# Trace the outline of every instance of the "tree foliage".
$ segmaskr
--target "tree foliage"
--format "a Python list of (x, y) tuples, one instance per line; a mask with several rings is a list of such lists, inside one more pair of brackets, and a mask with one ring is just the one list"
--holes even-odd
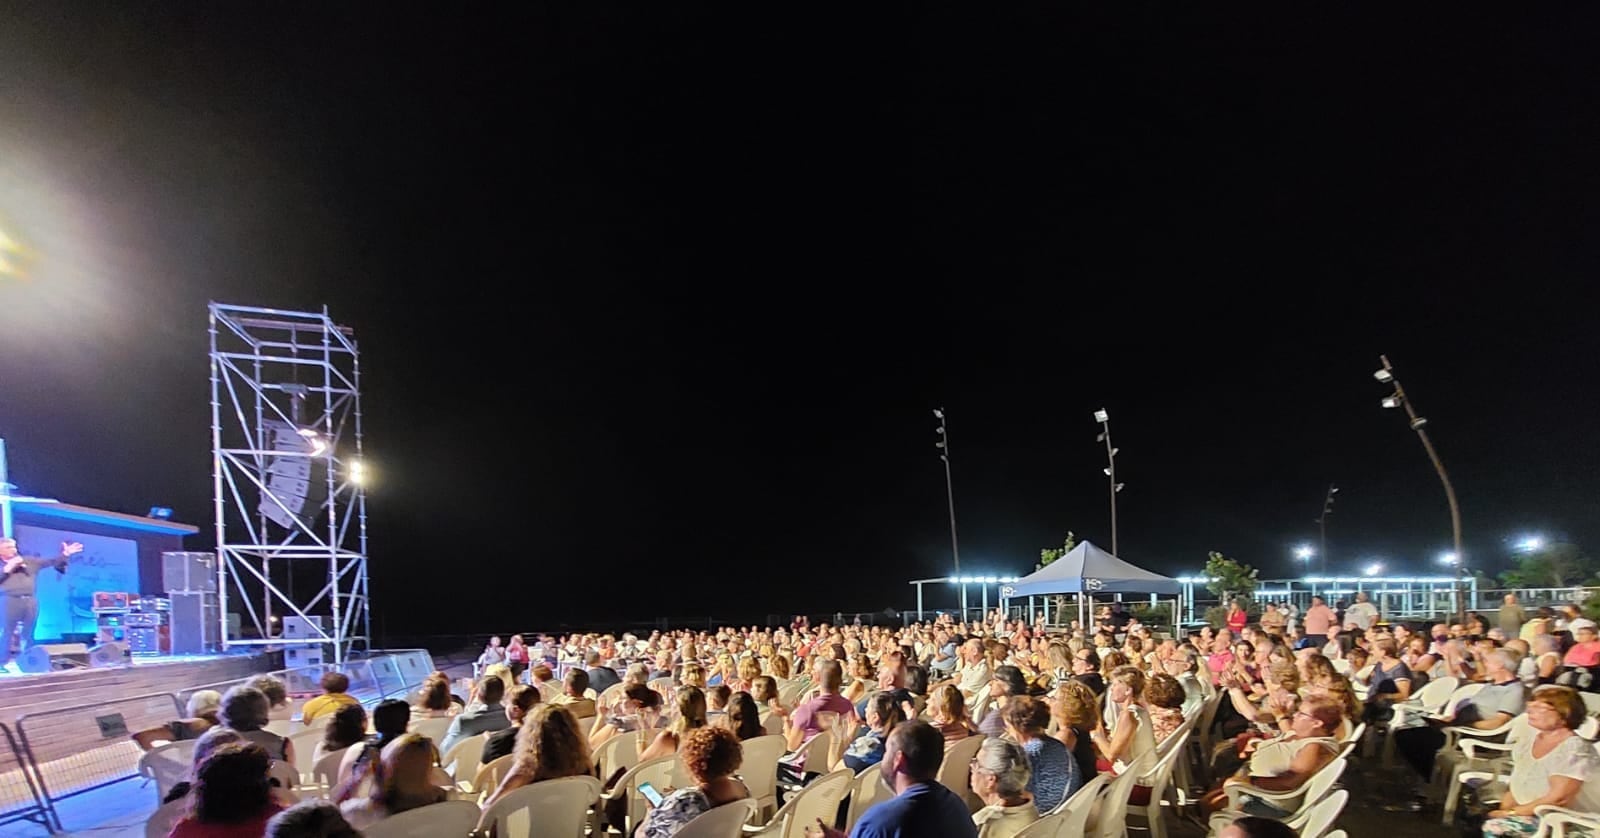
[(1600, 568), (1573, 543), (1553, 543), (1542, 548), (1519, 555), (1515, 567), (1500, 574), (1500, 581), (1508, 587), (1521, 588), (1546, 587), (1565, 587), (1588, 584), (1593, 581)]
[(1257, 586), (1257, 571), (1253, 567), (1228, 558), (1216, 551), (1211, 551), (1208, 557), (1205, 572), (1209, 580), (1206, 585), (1208, 590), (1222, 599), (1224, 603), (1235, 598), (1249, 598)]
[(1069, 530), (1061, 548), (1045, 548), (1040, 551), (1039, 569), (1047, 566), (1075, 548), (1077, 544), (1074, 533)]

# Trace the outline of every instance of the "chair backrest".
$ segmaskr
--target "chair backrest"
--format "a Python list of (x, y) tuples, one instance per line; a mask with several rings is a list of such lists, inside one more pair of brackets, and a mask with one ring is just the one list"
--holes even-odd
[(1453, 714), (1463, 702), (1483, 689), (1486, 684), (1480, 683), (1469, 683), (1460, 686), (1454, 690), (1448, 699), (1440, 709), (1440, 713)]
[(1095, 818), (1095, 837), (1100, 838), (1122, 838), (1126, 833), (1128, 801), (1136, 781), (1153, 766), (1155, 758), (1154, 752), (1147, 752), (1128, 765), (1125, 771), (1109, 783)]
[(749, 739), (742, 743), (743, 755), (740, 773), (752, 797), (759, 801), (773, 798), (775, 807), (777, 763), (786, 751), (786, 739), (781, 735), (766, 735)]
[(481, 810), (470, 801), (452, 800), (424, 806), (387, 817), (366, 827), (362, 832), (363, 838), (435, 838), (439, 836), (464, 836), (473, 830), (482, 814)]
[(1431, 680), (1416, 693), (1415, 698), (1416, 702), (1429, 711), (1436, 711), (1442, 708), (1459, 686), (1459, 680), (1454, 677), (1442, 677)]
[(750, 818), (758, 807), (753, 799), (744, 799), (721, 805), (701, 814), (675, 832), (676, 838), (739, 838), (742, 833), (742, 827)]
[(410, 731), (426, 736), (436, 744), (442, 742), (455, 718), (452, 717), (421, 718), (413, 721), (409, 725)]
[(589, 776), (576, 776), (538, 782), (513, 790), (483, 812), (481, 823), (494, 826), (496, 838), (531, 838), (537, 822), (539, 835), (557, 838), (582, 838), (587, 824), (587, 812), (602, 790), (600, 780)]
[(186, 796), (160, 806), (146, 821), (144, 835), (148, 838), (166, 838), (173, 828), (189, 811), (191, 801)]
[(141, 755), (138, 766), (140, 774), (155, 781), (158, 801), (164, 799), (174, 786), (187, 779), (192, 765), (195, 742), (191, 741), (173, 742), (161, 745)]
[(970, 764), (986, 738), (980, 734), (966, 737), (950, 745), (946, 751), (937, 776), (938, 781), (955, 794), (964, 798), (971, 796), (970, 787)]
[(507, 754), (480, 766), (472, 781), (472, 792), (475, 798), (481, 802), (488, 794), (492, 794), (498, 787), (516, 758), (514, 754)]
[(638, 735), (634, 732), (616, 734), (601, 744), (594, 752), (594, 760), (601, 778), (608, 778), (619, 767), (632, 767), (638, 760)]
[(763, 726), (768, 735), (783, 735), (785, 732), (786, 717), (775, 713), (767, 713), (762, 720)]
[(1341, 829), (1328, 832), (1322, 838), (1348, 838), (1347, 834), (1344, 830)]
[(460, 781), (475, 776), (481, 762), (481, 755), (487, 740), (486, 735), (476, 735), (461, 738), (441, 760), (442, 767), (455, 780)]
[(323, 741), (324, 731), (317, 729), (310, 729), (291, 734), (289, 738), (295, 752), (293, 769), (302, 774), (309, 774), (313, 770), (315, 763), (316, 746)]
[(1323, 838), (1344, 808), (1349, 796), (1348, 790), (1338, 789), (1328, 795), (1309, 810), (1305, 826), (1299, 832), (1300, 838)]
[(1063, 837), (1083, 835), (1090, 817), (1113, 777), (1110, 773), (1100, 773), (1082, 787), (1049, 814), (1061, 817), (1058, 834)]
[(816, 779), (788, 801), (774, 817), (774, 824), (782, 820), (782, 832), (775, 838), (803, 838), (806, 829), (820, 819), (825, 825), (836, 821), (839, 805), (855, 780), (855, 775), (847, 769), (840, 769)]
[(649, 783), (664, 794), (669, 785), (673, 770), (679, 761), (675, 754), (649, 760), (635, 765), (618, 782), (618, 786), (624, 788), (628, 798), (628, 831), (629, 836), (646, 814), (646, 802), (638, 787), (643, 783)]
[(670, 695), (673, 691), (674, 683), (671, 678), (657, 678), (648, 682), (648, 686), (665, 697)]
[(1201, 744), (1210, 745), (1215, 720), (1221, 704), (1228, 696), (1228, 692), (1219, 690), (1210, 696), (1205, 703), (1195, 728), (1199, 731)]
[(831, 731), (820, 731), (799, 748), (799, 753), (803, 754), (803, 772), (808, 773), (827, 773), (831, 768), (827, 761), (830, 752), (833, 735)]
[(1340, 658), (1331, 661), (1333, 667), (1338, 673), (1347, 675), (1350, 671), (1350, 664), (1348, 660)]
[(1348, 765), (1347, 759), (1341, 756), (1335, 759), (1312, 776), (1306, 783), (1300, 809), (1305, 812), (1322, 800), (1338, 781)]
[(1161, 755), (1148, 776), (1147, 781), (1151, 789), (1150, 799), (1153, 806), (1159, 807), (1172, 776), (1177, 760), (1183, 757), (1185, 753), (1184, 745), (1190, 736), (1190, 732), (1182, 727), (1166, 740), (1172, 745)]
[(348, 748), (325, 754), (316, 761), (309, 776), (310, 782), (325, 789), (331, 790), (337, 785), (340, 768)]
[(853, 828), (856, 822), (867, 809), (879, 802), (893, 797), (895, 793), (883, 780), (881, 770), (875, 764), (857, 774), (850, 787), (850, 798), (844, 828), (847, 833)]
[(293, 766), (280, 760), (272, 760), (269, 765), (269, 778), (278, 782), (279, 787), (285, 789), (293, 789), (299, 785), (301, 773)]

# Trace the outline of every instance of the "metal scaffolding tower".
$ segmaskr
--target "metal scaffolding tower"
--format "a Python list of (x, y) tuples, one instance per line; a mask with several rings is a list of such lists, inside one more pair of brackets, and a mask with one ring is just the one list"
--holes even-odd
[[(363, 480), (359, 353), (350, 329), (337, 325), (326, 312), (298, 312), (212, 303), (210, 307), (210, 358), (214, 494), (219, 600), (217, 611), (223, 648), (274, 645), (322, 647), (337, 665), (346, 662), (357, 644), (370, 649), (366, 514)], [(230, 633), (228, 615), (230, 597), (238, 597), (249, 620)]]

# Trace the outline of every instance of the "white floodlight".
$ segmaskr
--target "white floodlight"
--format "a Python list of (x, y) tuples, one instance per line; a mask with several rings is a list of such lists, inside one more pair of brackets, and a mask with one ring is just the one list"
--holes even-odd
[(1109, 467), (1105, 467), (1107, 468), (1103, 468), (1103, 473), (1109, 477), (1112, 473), (1112, 469)]
[(1449, 551), (1439, 554), (1438, 560), (1441, 564), (1452, 565), (1452, 566), (1457, 564), (1459, 560), (1458, 555), (1454, 552), (1447, 552)]
[(1388, 383), (1393, 380), (1393, 374), (1387, 369), (1379, 369), (1373, 373), (1374, 378), (1381, 383)]
[(1397, 396), (1390, 396), (1382, 399), (1381, 403), (1384, 408), (1391, 409), (1399, 407), (1401, 403), (1401, 399)]
[(349, 477), (351, 482), (357, 485), (364, 485), (367, 477), (363, 461), (359, 460), (353, 460), (349, 466)]
[(1097, 422), (1103, 424), (1107, 423), (1109, 420), (1108, 413), (1104, 408), (1094, 411), (1094, 417)]
[(1517, 544), (1517, 549), (1527, 552), (1534, 552), (1543, 548), (1545, 544), (1544, 538), (1537, 536), (1529, 536), (1520, 540)]
[(1303, 561), (1311, 558), (1314, 554), (1314, 550), (1309, 545), (1299, 545), (1294, 552), (1295, 557)]
[(1383, 563), (1379, 562), (1373, 562), (1364, 569), (1364, 575), (1371, 577), (1376, 576), (1381, 573), (1384, 567)]
[(932, 412), (935, 417), (941, 419), (945, 419), (942, 409), (933, 409)]

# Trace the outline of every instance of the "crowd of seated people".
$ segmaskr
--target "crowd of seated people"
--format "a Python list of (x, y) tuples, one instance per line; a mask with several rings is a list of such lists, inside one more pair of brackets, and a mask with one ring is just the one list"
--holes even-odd
[[(617, 736), (637, 735), (637, 762), (676, 755), (694, 785), (672, 790), (633, 827), (633, 834), (665, 838), (708, 809), (749, 796), (741, 772), (743, 744), (777, 730), (783, 737), (778, 779), (797, 789), (818, 777), (815, 768), (878, 771), (896, 795), (872, 808), (855, 826), (864, 837), (937, 821), (943, 834), (1005, 838), (1055, 809), (1100, 774), (1120, 776), (1140, 765), (1127, 802), (1134, 807), (1150, 803), (1152, 763), (1213, 701), (1215, 750), (1204, 756), (1217, 785), (1199, 799), (1217, 834), (1278, 834), (1263, 823), (1290, 818), (1278, 793), (1297, 791), (1347, 749), (1359, 724), (1384, 725), (1430, 679), (1449, 677), (1484, 686), (1447, 716), (1394, 731), (1396, 751), (1424, 781), (1441, 755), (1447, 724), (1497, 731), (1524, 715), (1535, 734), (1513, 751), (1512, 781), (1483, 827), (1486, 835), (1531, 834), (1535, 808), (1549, 803), (1600, 813), (1584, 789), (1600, 758), (1575, 732), (1585, 719), (1578, 678), (1600, 663), (1600, 638), (1586, 619), (1532, 621), (1528, 638), (1475, 622), (1421, 630), (1383, 624), (1358, 601), (1341, 621), (1323, 614), (1326, 604), (1261, 623), (1162, 637), (1122, 612), (1061, 630), (1002, 618), (970, 624), (945, 618), (898, 628), (799, 624), (775, 629), (752, 627), (630, 635), (514, 636), (510, 647), (490, 642), (465, 703), (441, 673), (424, 682), (414, 705), (386, 700), (368, 716), (337, 678), (325, 679), (317, 712), (330, 715), (316, 756), (345, 753), (333, 799), (353, 829), (445, 798), (442, 756), (468, 738), (483, 737), (483, 763), (510, 756), (510, 766), (481, 800), (486, 807), (524, 785), (597, 773), (596, 755)], [(253, 793), (219, 809), (202, 794), (265, 760), (294, 761), (289, 740), (265, 730), (273, 705), (265, 684), (198, 699), (172, 736), (198, 734), (202, 745), (187, 796), (196, 804), (183, 835), (225, 834), (206, 824), (265, 824), (287, 802)], [(946, 750), (979, 736), (965, 789), (933, 788)], [(407, 727), (428, 717), (451, 719), (438, 746)], [(297, 806), (280, 817), (330, 820), (328, 810)], [(219, 756), (237, 765), (203, 774), (199, 765)], [(831, 733), (819, 763), (810, 743)], [(615, 769), (600, 779), (609, 788), (626, 769)], [(945, 820), (960, 805), (961, 825)]]

